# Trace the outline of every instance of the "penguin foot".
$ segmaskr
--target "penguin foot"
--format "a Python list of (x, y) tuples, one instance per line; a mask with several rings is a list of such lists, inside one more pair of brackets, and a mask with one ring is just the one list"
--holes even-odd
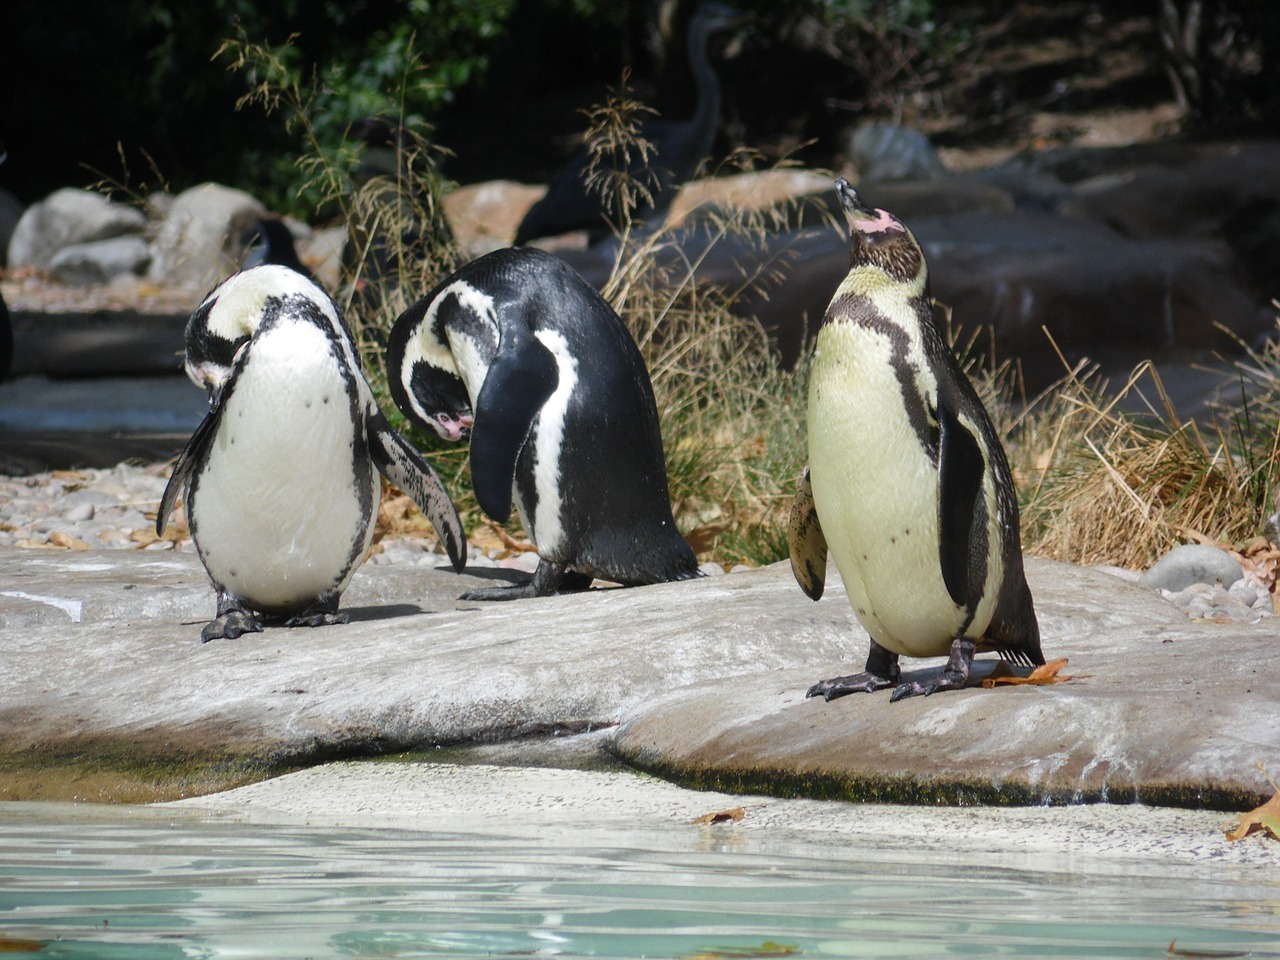
[(458, 600), (469, 601), (502, 601), (532, 598), (543, 595), (536, 590), (532, 581), (523, 583), (502, 586), (484, 587), (469, 591), (459, 596)]
[(458, 598), (467, 601), (503, 601), (555, 595), (558, 592), (583, 590), (588, 588), (592, 578), (576, 571), (570, 571), (567, 564), (541, 558), (531, 580), (525, 583), (493, 587), (485, 587), (466, 592)]
[(242, 608), (233, 608), (220, 612), (218, 617), (206, 625), (201, 631), (201, 642), (206, 643), (212, 640), (221, 638), (234, 639), (246, 633), (262, 632), (262, 625), (252, 613)]
[(916, 681), (899, 685), (890, 697), (890, 703), (914, 696), (927, 696), (944, 690), (961, 689), (968, 684), (975, 645), (973, 641), (962, 638), (953, 640), (947, 664), (940, 674), (923, 683)]
[(894, 686), (898, 679), (878, 675), (865, 671), (861, 673), (823, 680), (811, 686), (806, 693), (806, 697), (810, 698), (821, 695), (827, 701), (855, 693), (868, 693)]
[(821, 681), (810, 687), (806, 694), (807, 699), (821, 694), (827, 701), (855, 693), (868, 693), (897, 685), (900, 677), (898, 655), (872, 640), (863, 672)]
[(349, 615), (342, 613), (330, 612), (315, 610), (308, 610), (301, 614), (290, 617), (284, 622), (284, 627), (316, 627), (349, 623)]

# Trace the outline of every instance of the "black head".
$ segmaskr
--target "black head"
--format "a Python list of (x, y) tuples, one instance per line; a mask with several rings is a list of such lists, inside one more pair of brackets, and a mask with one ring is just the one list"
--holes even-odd
[(458, 375), (441, 369), (422, 360), (413, 364), (408, 381), (413, 403), (405, 412), (422, 427), (429, 427), (445, 440), (455, 441), (468, 437), (474, 420), (470, 399), (464, 383)]
[(845, 215), (850, 234), (852, 268), (864, 267), (879, 268), (894, 281), (907, 283), (917, 278), (924, 267), (923, 253), (913, 235), (898, 219), (882, 209), (871, 209), (861, 198), (847, 180), (840, 178), (835, 181), (835, 188)]

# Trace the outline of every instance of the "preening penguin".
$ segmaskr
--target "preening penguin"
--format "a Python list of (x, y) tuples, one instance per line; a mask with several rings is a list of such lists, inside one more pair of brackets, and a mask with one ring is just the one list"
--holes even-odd
[(385, 420), (362, 373), (354, 342), (332, 300), (310, 280), (283, 265), (264, 265), (237, 273), (210, 292), (186, 325), (186, 370), (190, 378), (210, 393), (210, 410), (179, 457), (157, 513), (156, 533), (162, 533), (180, 492), (184, 491), (189, 529), (217, 595), (217, 616), (202, 632), (203, 641), (261, 630), (257, 612), (296, 625), (316, 626), (346, 620), (337, 612), (340, 595), (369, 550), (380, 496), (379, 471), (413, 498), (429, 517), (456, 570), (465, 565), (465, 538), (457, 512), (433, 469)]
[[(835, 185), (850, 230), (852, 267), (833, 297), (818, 332), (808, 396), (809, 469), (804, 473), (791, 518), (791, 561), (798, 583), (813, 600), (821, 597), (828, 549), (840, 573), (857, 616), (872, 643), (863, 673), (821, 681), (807, 692), (828, 698), (896, 686), (891, 700), (965, 686), (974, 652), (993, 651), (1018, 662), (1044, 664), (1032, 598), (1023, 573), (1016, 494), (1006, 456), (985, 409), (949, 347), (932, 310), (923, 251), (907, 228), (887, 211), (869, 209), (842, 178)], [(899, 684), (898, 656), (950, 656), (942, 673), (924, 683)]]
[(531, 584), (473, 590), (464, 599), (511, 599), (552, 594), (562, 585), (583, 585), (592, 577), (633, 585), (698, 577), (697, 560), (672, 518), (656, 404), (644, 362), (626, 327), (601, 296), (562, 260), (533, 248), (511, 248), (490, 253), (456, 271), (399, 317), (391, 330), (387, 355), (388, 378), (394, 400), (409, 419), (451, 441), (471, 435), (470, 466), (476, 497), (485, 514), (502, 523), (514, 505), (541, 558)]

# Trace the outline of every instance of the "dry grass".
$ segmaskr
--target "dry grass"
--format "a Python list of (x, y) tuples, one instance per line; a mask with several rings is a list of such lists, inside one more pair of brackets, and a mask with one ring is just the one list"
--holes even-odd
[[(785, 558), (787, 513), (806, 451), (805, 418), (807, 357), (792, 372), (781, 370), (757, 322), (730, 313), (731, 300), (784, 264), (769, 263), (732, 290), (709, 289), (695, 280), (696, 263), (674, 229), (641, 230), (632, 213), (650, 198), (653, 182), (625, 173), (627, 157), (649, 155), (639, 124), (649, 110), (623, 93), (589, 112), (587, 188), (601, 194), (612, 214), (619, 251), (605, 295), (632, 331), (649, 368), (660, 415), (675, 517), (702, 559), (759, 564)], [(1242, 544), (1262, 532), (1280, 469), (1280, 349), (1273, 346), (1238, 365), (1250, 400), (1205, 428), (1179, 418), (1160, 388), (1146, 416), (1127, 415), (1094, 373), (1078, 367), (1042, 395), (1026, 401), (1013, 367), (971, 372), (1006, 443), (1023, 503), (1023, 546), (1030, 553), (1072, 562), (1145, 567), (1178, 542), (1205, 540)], [(393, 171), (350, 187), (359, 154), (326, 157), (315, 142), (301, 167), (341, 210), (359, 252), (349, 263), (343, 305), (361, 343), (371, 381), (385, 400), (382, 348), (394, 317), (457, 264), (457, 252), (440, 216), (437, 156), (421, 127), (402, 125), (401, 160)], [(755, 211), (702, 210), (695, 222), (709, 243), (759, 244), (790, 215), (777, 209)], [(469, 532), (484, 527), (468, 482), (467, 449), (415, 433), (458, 503)], [(272, 85), (267, 79), (248, 99), (289, 114), (308, 142), (307, 95)], [(253, 47), (236, 50), (247, 64), (270, 53)], [(1118, 394), (1133, 392), (1143, 366)], [(402, 430), (409, 427), (384, 403)], [(729, 162), (750, 165), (749, 154)]]
[(774, 211), (701, 210), (696, 222), (704, 240), (693, 260), (681, 242), (681, 227), (640, 230), (631, 213), (650, 199), (651, 183), (616, 173), (607, 176), (600, 171), (607, 158), (647, 153), (649, 146), (639, 138), (636, 118), (647, 108), (616, 95), (590, 114), (588, 189), (600, 192), (618, 218), (614, 228), (619, 250), (603, 294), (630, 329), (648, 367), (659, 412), (675, 518), (701, 558), (726, 564), (771, 562), (786, 556), (786, 522), (806, 447), (804, 424), (806, 362), (794, 372), (782, 370), (759, 323), (730, 312), (731, 301), (752, 284), (771, 280), (770, 268), (747, 276), (731, 291), (709, 286), (695, 279), (700, 260), (719, 242), (764, 245)]
[[(1216, 542), (1243, 546), (1265, 532), (1267, 508), (1280, 472), (1280, 356), (1273, 344), (1263, 356), (1252, 352), (1237, 368), (1250, 389), (1240, 405), (1221, 409), (1206, 427), (1178, 416), (1151, 364), (1141, 364), (1119, 391), (1109, 391), (1096, 375), (1077, 368), (1033, 403), (1011, 424), (1009, 448), (1022, 494), (1024, 547), (1030, 553), (1081, 564), (1105, 563), (1137, 569), (1147, 567), (1173, 546), (1187, 542)], [(1122, 413), (1119, 400), (1133, 394), (1144, 375), (1155, 385), (1155, 396), (1141, 415)]]

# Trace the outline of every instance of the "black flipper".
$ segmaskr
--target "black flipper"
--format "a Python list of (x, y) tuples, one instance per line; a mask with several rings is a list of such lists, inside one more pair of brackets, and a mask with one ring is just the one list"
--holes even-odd
[(477, 398), (470, 450), (470, 460), (473, 486), (479, 505), (486, 515), (500, 523), (505, 522), (511, 514), (512, 489), (518, 457), (528, 437), (534, 419), (558, 385), (559, 375), (554, 355), (522, 324), (515, 324), (504, 330), (498, 354), (490, 366)]
[(825, 587), (828, 548), (813, 499), (809, 467), (805, 466), (791, 510), (788, 533), (789, 553), (793, 575), (805, 594), (815, 601), (822, 597)]
[(213, 441), (220, 420), (222, 405), (216, 402), (197, 427), (175, 463), (170, 479), (164, 491), (156, 517), (156, 532), (158, 536), (162, 535), (178, 498), (182, 494), (209, 444)]
[(366, 417), (366, 430), (369, 449), (374, 462), (381, 474), (411, 497), (429, 519), (446, 551), (456, 572), (461, 572), (465, 567), (467, 558), (465, 533), (456, 508), (435, 471), (408, 442), (392, 428), (380, 411), (370, 410)]
[(953, 601), (963, 607), (969, 607), (976, 598), (970, 596), (970, 572), (974, 560), (973, 525), (981, 496), (985, 464), (979, 444), (970, 431), (960, 423), (954, 411), (941, 402), (937, 412), (940, 428), (939, 455), (939, 546), (941, 570), (944, 582)]

